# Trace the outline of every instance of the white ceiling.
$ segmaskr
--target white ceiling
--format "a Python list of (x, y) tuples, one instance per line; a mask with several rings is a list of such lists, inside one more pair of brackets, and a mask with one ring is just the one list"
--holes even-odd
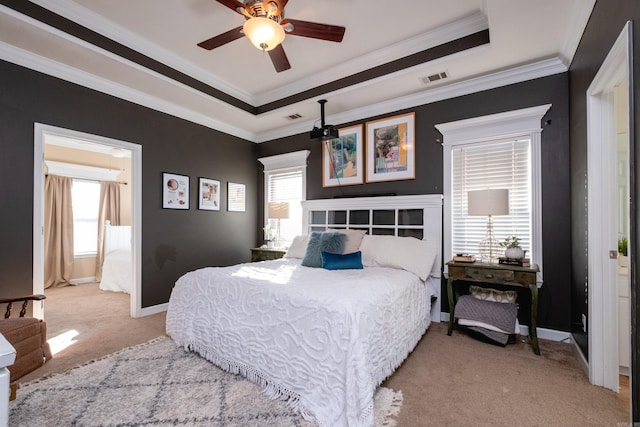
[[(285, 10), (286, 17), (347, 27), (343, 41), (336, 43), (288, 35), (282, 45), (293, 68), (277, 74), (267, 54), (256, 49), (245, 37), (210, 51), (198, 47), (197, 43), (243, 24), (243, 17), (214, 0), (31, 0), (39, 5), (251, 105), (258, 107), (488, 28), (491, 43), (332, 92), (326, 92), (258, 115), (245, 111), (6, 7), (0, 4), (0, 58), (144, 105), (255, 142), (260, 142), (311, 130), (321, 117), (317, 99), (326, 98), (327, 123), (339, 124), (493, 87), (566, 71), (596, 0), (401, 0), (394, 2), (378, 0), (289, 0)], [(451, 76), (443, 81), (425, 84), (421, 78), (444, 70)], [(301, 118), (293, 121), (286, 116), (300, 114)]]

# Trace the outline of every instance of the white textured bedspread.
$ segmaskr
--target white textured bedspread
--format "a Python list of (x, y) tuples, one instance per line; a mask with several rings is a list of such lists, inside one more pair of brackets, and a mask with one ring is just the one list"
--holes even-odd
[(396, 369), (413, 349), (429, 325), (430, 292), (422, 281), (412, 273), (388, 268), (367, 267), (363, 270), (345, 270), (335, 271), (301, 266), (296, 258), (228, 266), (206, 268), (187, 273), (177, 281), (170, 298), (166, 322), (167, 332), (178, 345), (197, 352), (226, 371), (241, 374), (262, 385), (269, 397), (285, 399), (308, 419), (314, 419), (321, 426), (371, 426), (373, 422), (373, 395), (380, 383)]

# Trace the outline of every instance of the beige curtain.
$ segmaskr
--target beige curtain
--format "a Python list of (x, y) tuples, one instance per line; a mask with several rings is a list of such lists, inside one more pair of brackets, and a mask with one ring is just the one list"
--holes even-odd
[(72, 272), (74, 257), (74, 250), (72, 196), (72, 178), (52, 175), (47, 175), (45, 181), (45, 208), (44, 253), (45, 257), (44, 274), (44, 288), (55, 286), (68, 286)]
[(102, 273), (102, 269), (104, 258), (104, 228), (105, 221), (109, 220), (111, 224), (115, 226), (120, 225), (120, 185), (118, 182), (106, 181), (101, 182), (99, 209), (98, 222), (98, 237), (95, 275), (97, 283), (101, 281)]

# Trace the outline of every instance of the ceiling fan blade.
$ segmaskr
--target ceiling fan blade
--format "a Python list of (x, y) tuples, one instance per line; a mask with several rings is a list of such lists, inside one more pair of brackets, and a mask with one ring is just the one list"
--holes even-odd
[(288, 0), (264, 0), (263, 2), (263, 6), (265, 10), (269, 10), (269, 3), (276, 3), (277, 5), (277, 11), (274, 15), (278, 16), (282, 15), (285, 5), (288, 3)]
[(216, 0), (216, 1), (225, 6), (231, 9), (237, 13), (242, 14), (244, 14), (240, 11), (243, 10), (247, 7), (241, 2), (237, 0)]
[[(292, 19), (284, 19), (280, 22), (287, 34), (331, 41), (336, 42), (341, 42), (345, 32), (345, 27), (331, 25)], [(292, 26), (291, 30), (288, 29)]]
[(211, 50), (218, 47), (245, 36), (242, 30), (243, 26), (240, 26), (211, 38), (199, 43), (198, 42), (198, 46), (203, 48), (207, 50)]
[(285, 52), (281, 43), (277, 47), (269, 51), (268, 52), (271, 60), (277, 72), (281, 72), (290, 69), (291, 67)]

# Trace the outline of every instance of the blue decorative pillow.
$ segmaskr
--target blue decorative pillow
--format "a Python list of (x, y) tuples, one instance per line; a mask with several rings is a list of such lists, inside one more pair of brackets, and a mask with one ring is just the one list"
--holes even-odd
[(322, 263), (322, 267), (329, 270), (358, 269), (363, 269), (362, 259), (360, 250), (356, 252), (347, 254), (336, 254), (325, 252), (321, 252)]
[(303, 266), (318, 268), (322, 267), (322, 261), (321, 252), (325, 252), (337, 254), (341, 253), (346, 239), (346, 235), (341, 233), (333, 232), (310, 232), (306, 252), (302, 262)]

